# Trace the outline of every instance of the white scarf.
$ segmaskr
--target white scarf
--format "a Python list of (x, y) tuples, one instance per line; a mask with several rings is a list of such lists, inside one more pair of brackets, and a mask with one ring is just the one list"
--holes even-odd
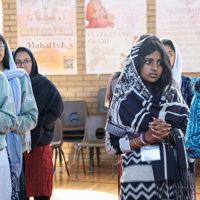
[(161, 42), (164, 39), (170, 40), (172, 43), (174, 47), (175, 51), (175, 59), (174, 64), (172, 70), (172, 74), (174, 79), (178, 82), (179, 86), (179, 89), (181, 89), (182, 81), (181, 75), (182, 73), (182, 57), (177, 45), (176, 44), (172, 39), (166, 38), (161, 38)]

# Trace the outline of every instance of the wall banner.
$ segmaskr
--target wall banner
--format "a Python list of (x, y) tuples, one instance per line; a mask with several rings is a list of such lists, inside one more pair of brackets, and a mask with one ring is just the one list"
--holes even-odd
[(199, 0), (156, 0), (156, 32), (159, 37), (167, 37), (172, 39), (178, 46), (182, 56), (183, 62), (183, 72), (200, 72), (200, 60), (199, 58), (200, 52), (200, 5)]
[(18, 32), (18, 46), (24, 46), (30, 48), (36, 58), (38, 65), (40, 73), (47, 75), (52, 75), (77, 74), (77, 52), (76, 29), (76, 0), (17, 0), (17, 10)]
[(86, 70), (87, 74), (107, 74), (112, 73), (118, 70), (122, 69), (125, 60), (128, 55), (133, 44), (138, 36), (142, 34), (146, 33), (146, 24), (147, 26), (146, 17), (146, 0), (106, 0), (85, 0), (85, 35), (86, 57)]

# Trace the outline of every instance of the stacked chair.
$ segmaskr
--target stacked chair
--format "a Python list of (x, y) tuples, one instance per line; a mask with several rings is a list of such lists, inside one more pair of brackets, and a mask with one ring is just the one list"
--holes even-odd
[[(80, 151), (82, 154), (82, 158), (84, 170), (84, 173), (86, 173), (85, 168), (83, 153), (83, 148), (86, 147), (90, 148), (105, 147), (105, 135), (102, 139), (98, 139), (96, 136), (97, 129), (98, 130), (104, 131), (105, 130), (106, 118), (104, 115), (97, 115), (95, 116), (91, 116), (87, 117), (86, 122), (84, 137), (82, 142), (78, 143), (78, 149), (77, 166), (76, 175), (76, 179), (78, 179), (78, 173), (79, 163)], [(89, 172), (91, 172), (92, 164), (92, 162), (89, 162)]]
[(86, 119), (88, 115), (88, 111), (87, 104), (85, 101), (68, 101), (64, 102), (64, 111), (62, 115), (63, 129), (63, 133), (64, 141), (70, 141), (74, 142), (78, 141), (82, 141), (84, 135), (85, 123)]
[(55, 153), (54, 170), (55, 173), (56, 169), (56, 165), (57, 157), (59, 154), (60, 166), (61, 168), (62, 164), (62, 159), (64, 159), (65, 167), (69, 177), (69, 172), (66, 161), (64, 153), (62, 149), (63, 141), (63, 135), (62, 124), (62, 120), (59, 118), (58, 118), (55, 125), (54, 130), (54, 137), (52, 142), (51, 143), (51, 148), (53, 149), (53, 153), (55, 149)]
[[(80, 152), (82, 155), (82, 159), (83, 163), (84, 173), (86, 173), (85, 168), (83, 153), (83, 148), (89, 148), (89, 172), (92, 172), (92, 167), (94, 167), (94, 163), (93, 156), (94, 148), (96, 148), (98, 166), (99, 166), (100, 158), (99, 159), (100, 149), (101, 147), (105, 147), (105, 129), (107, 113), (108, 111), (106, 106), (105, 108), (105, 100), (106, 92), (107, 88), (103, 88), (99, 90), (98, 94), (98, 98), (96, 111), (95, 115), (87, 117), (85, 127), (85, 129), (83, 141), (77, 144), (78, 146), (77, 166), (76, 175), (76, 179), (78, 179), (78, 174), (79, 164)], [(112, 178), (114, 178), (114, 168), (115, 156), (113, 157), (112, 174)]]

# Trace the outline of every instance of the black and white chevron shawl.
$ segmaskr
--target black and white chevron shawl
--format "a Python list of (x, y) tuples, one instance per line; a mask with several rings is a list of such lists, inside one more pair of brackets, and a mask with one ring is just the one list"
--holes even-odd
[[(113, 96), (108, 116), (106, 127), (106, 132), (119, 138), (128, 137), (137, 137), (142, 131), (146, 132), (148, 129), (149, 122), (152, 122), (154, 117), (165, 120), (169, 125), (170, 123), (174, 132), (174, 138), (176, 142), (177, 157), (175, 157), (172, 150), (170, 153), (169, 144), (165, 145), (165, 141), (160, 141), (161, 154), (161, 161), (156, 161), (152, 162), (155, 180), (159, 181), (164, 180), (172, 180), (180, 182), (181, 172), (178, 176), (174, 176), (177, 171), (184, 171), (184, 176), (187, 176), (188, 166), (188, 162), (184, 146), (184, 132), (186, 128), (188, 119), (188, 108), (181, 95), (176, 89), (172, 88), (166, 93), (167, 89), (156, 94), (153, 93), (149, 87), (145, 85), (136, 68), (138, 64), (138, 57), (140, 53), (140, 48), (145, 40), (144, 40), (132, 46), (131, 52), (127, 58), (122, 72), (118, 80)], [(178, 188), (184, 188), (183, 184)], [(106, 141), (110, 140), (110, 137), (106, 139)]]
[(172, 125), (173, 128), (186, 127), (187, 123), (188, 115), (188, 108), (179, 92), (172, 88), (169, 93), (164, 92), (162, 91), (158, 94), (152, 94), (150, 88), (144, 84), (135, 67), (137, 63), (140, 46), (144, 43), (142, 41), (132, 47), (131, 52), (127, 58), (124, 67), (123, 71), (120, 76), (114, 92), (110, 108), (106, 130), (111, 133), (117, 136), (122, 137), (128, 134), (130, 136), (140, 132), (148, 130), (148, 123), (152, 121), (152, 117), (163, 119), (168, 123)]

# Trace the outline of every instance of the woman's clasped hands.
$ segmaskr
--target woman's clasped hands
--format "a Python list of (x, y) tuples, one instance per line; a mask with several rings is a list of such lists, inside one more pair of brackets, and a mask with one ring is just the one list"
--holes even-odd
[(167, 124), (165, 120), (154, 118), (156, 117), (153, 117), (153, 121), (149, 123), (149, 128), (146, 134), (146, 137), (147, 141), (152, 142), (156, 141), (157, 140), (161, 140), (168, 137), (169, 133), (169, 132), (171, 129), (171, 124)]

